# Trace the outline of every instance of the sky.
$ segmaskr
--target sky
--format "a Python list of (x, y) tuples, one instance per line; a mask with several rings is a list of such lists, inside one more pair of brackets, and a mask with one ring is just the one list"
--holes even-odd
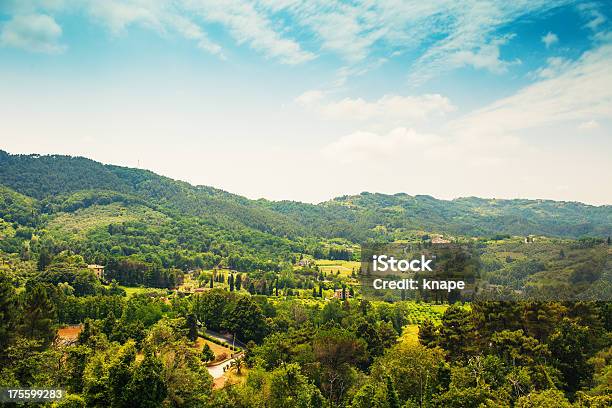
[(251, 198), (284, 199), (317, 203), (338, 196), (363, 192), (425, 194), (444, 199), (462, 197), (555, 199), (600, 205), (612, 203), (612, 1), (529, 0), (503, 1), (375, 1), (220, 0), (0, 0), (0, 149), (13, 153), (64, 154), (87, 157), (101, 162), (148, 169), (172, 178), (219, 188)]

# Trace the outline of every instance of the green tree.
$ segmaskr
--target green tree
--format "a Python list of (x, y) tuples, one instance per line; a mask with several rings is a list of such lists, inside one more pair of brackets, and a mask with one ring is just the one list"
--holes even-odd
[(400, 408), (400, 404), (399, 397), (396, 390), (395, 389), (393, 382), (390, 376), (388, 374), (386, 377), (386, 392), (389, 408)]
[(134, 341), (128, 341), (125, 345), (121, 346), (113, 356), (108, 367), (108, 387), (110, 399), (110, 407), (115, 408), (131, 407), (133, 395), (126, 392), (126, 384), (129, 384), (132, 380), (133, 369), (132, 366), (135, 360), (136, 352)]
[(538, 392), (533, 392), (527, 395), (520, 397), (515, 405), (516, 408), (570, 408), (573, 406), (565, 397), (562, 391), (553, 389), (549, 389)]
[(401, 342), (387, 350), (385, 354), (372, 365), (371, 374), (375, 384), (384, 384), (387, 375), (391, 376), (395, 388), (402, 403), (411, 400), (422, 406), (427, 406), (431, 401), (432, 397), (444, 383), (446, 372), (445, 360), (443, 351), (438, 348), (430, 349), (419, 344), (409, 344), (405, 342)]
[(26, 291), (23, 308), (23, 315), (21, 331), (25, 336), (35, 339), (40, 340), (43, 346), (49, 345), (55, 337), (56, 331), (54, 326), (55, 314), (55, 307), (52, 301), (49, 297), (46, 288), (42, 284), (38, 284)]
[(52, 259), (50, 252), (46, 246), (43, 246), (40, 250), (38, 259), (37, 264), (37, 270), (40, 271), (44, 271), (49, 264), (51, 263)]
[(230, 370), (235, 370), (237, 375), (241, 375), (242, 374), (242, 370), (245, 364), (244, 363), (244, 359), (241, 357), (236, 357), (230, 364)]
[(440, 346), (448, 351), (453, 360), (463, 360), (467, 358), (475, 346), (474, 329), (471, 318), (470, 312), (460, 306), (454, 305), (445, 310), (442, 320), (442, 325), (440, 329)]
[(132, 407), (145, 408), (160, 407), (167, 394), (167, 387), (164, 378), (164, 368), (162, 363), (151, 351), (146, 351), (143, 361), (135, 368), (131, 379), (126, 388), (126, 392), (129, 397), (128, 400)]
[(438, 337), (437, 329), (432, 320), (427, 317), (419, 327), (418, 335), (420, 343), (427, 347), (433, 348), (437, 345)]
[(186, 318), (186, 324), (188, 329), (188, 333), (187, 337), (192, 341), (193, 341), (197, 340), (198, 336), (197, 318), (196, 318), (195, 314), (191, 313), (189, 313)]
[(15, 329), (18, 323), (18, 317), (20, 312), (18, 304), (18, 300), (16, 295), (16, 291), (8, 275), (0, 271), (0, 362), (6, 350), (6, 349), (12, 340), (15, 334)]
[(286, 408), (290, 407), (303, 408), (318, 408), (324, 406), (324, 400), (318, 388), (310, 382), (301, 372), (299, 364), (288, 364), (272, 371), (269, 376), (270, 392), (270, 396), (268, 403), (271, 408)]
[(215, 357), (214, 353), (208, 344), (209, 343), (205, 343), (201, 354), (202, 361), (206, 363), (213, 361), (214, 361)]
[(266, 323), (265, 318), (259, 305), (250, 298), (245, 296), (240, 298), (232, 309), (227, 313), (224, 326), (238, 337), (242, 341), (248, 342), (250, 340), (261, 341), (266, 332)]

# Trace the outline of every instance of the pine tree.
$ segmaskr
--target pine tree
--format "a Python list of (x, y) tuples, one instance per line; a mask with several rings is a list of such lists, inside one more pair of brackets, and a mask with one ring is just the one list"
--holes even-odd
[(319, 285), (319, 297), (322, 298), (323, 296), (323, 290), (322, 285)]
[(313, 298), (317, 297), (317, 292), (316, 287), (313, 286), (313, 289), (312, 294)]
[(22, 333), (28, 337), (41, 340), (43, 345), (49, 345), (55, 336), (55, 328), (52, 326), (55, 319), (55, 308), (53, 302), (49, 298), (44, 286), (38, 284), (26, 293), (24, 308), (24, 316), (22, 328)]
[(52, 259), (48, 249), (47, 248), (43, 246), (40, 251), (39, 256), (37, 263), (37, 270), (40, 271), (44, 271), (46, 267), (50, 264), (51, 260)]
[(232, 274), (231, 274), (229, 275), (228, 276), (228, 281), (230, 292), (233, 292), (235, 288), (234, 285), (234, 278)]
[(198, 332), (197, 321), (195, 314), (191, 313), (189, 314), (188, 314), (186, 318), (186, 322), (188, 330), (188, 337), (191, 341), (195, 341), (196, 340), (198, 336)]
[(436, 346), (437, 338), (437, 331), (435, 326), (433, 322), (429, 319), (425, 319), (419, 327), (418, 336), (420, 343), (426, 346), (432, 348)]
[(242, 283), (242, 279), (241, 274), (237, 274), (236, 278), (235, 287), (237, 291), (240, 291), (241, 289)]
[(205, 363), (210, 362), (214, 360), (215, 359), (215, 355), (214, 353), (208, 344), (209, 343), (205, 343), (202, 351), (201, 356), (202, 361), (207, 362)]

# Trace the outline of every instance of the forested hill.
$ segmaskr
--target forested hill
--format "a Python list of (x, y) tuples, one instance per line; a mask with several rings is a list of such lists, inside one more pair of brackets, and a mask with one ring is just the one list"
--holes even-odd
[[(12, 155), (0, 150), (0, 185), (7, 187), (1, 190), (0, 217), (4, 219), (18, 217), (26, 223), (27, 214), (69, 212), (94, 205), (103, 206), (119, 203), (128, 208), (146, 208), (173, 219), (190, 217), (210, 227), (237, 232), (252, 231), (291, 240), (303, 237), (344, 238), (357, 243), (369, 238), (382, 239), (397, 239), (414, 230), (420, 230), (471, 236), (490, 236), (498, 234), (520, 235), (537, 234), (565, 237), (595, 236), (604, 237), (612, 234), (612, 206), (593, 206), (572, 202), (559, 202), (547, 200), (497, 200), (474, 198), (463, 198), (447, 201), (428, 196), (399, 194), (391, 195), (364, 193), (354, 196), (344, 196), (316, 205), (287, 201), (251, 200), (210, 187), (195, 186), (158, 175), (150, 171), (102, 164), (86, 158), (57, 155)], [(6, 200), (20, 205), (9, 210), (20, 214), (9, 214)]]

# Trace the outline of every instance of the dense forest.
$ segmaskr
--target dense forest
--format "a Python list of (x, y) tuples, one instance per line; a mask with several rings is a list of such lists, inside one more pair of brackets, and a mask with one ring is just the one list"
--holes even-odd
[[(67, 397), (46, 405), (60, 407), (505, 407), (607, 407), (612, 405), (612, 246), (612, 207), (542, 200), (504, 200), (467, 198), (445, 201), (426, 196), (364, 194), (337, 198), (317, 205), (249, 199), (209, 187), (194, 186), (143, 170), (104, 165), (82, 157), (13, 155), (0, 151), (0, 387), (65, 389)], [(398, 300), (364, 297), (359, 278), (360, 244), (402, 242), (425, 250), (441, 239), (470, 248), (478, 277), (493, 287), (504, 287), (517, 296), (508, 301), (419, 296)], [(529, 295), (548, 293), (546, 302)], [(105, 268), (102, 276), (95, 273), (97, 266)]]

